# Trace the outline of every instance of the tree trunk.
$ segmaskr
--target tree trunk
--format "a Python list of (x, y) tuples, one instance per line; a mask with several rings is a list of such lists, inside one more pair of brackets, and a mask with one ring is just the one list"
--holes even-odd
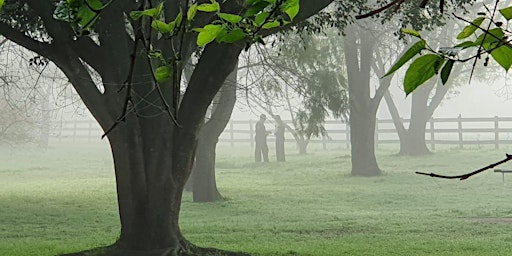
[(347, 68), (348, 83), (349, 91), (349, 117), (351, 141), (351, 151), (352, 169), (351, 174), (355, 176), (377, 176), (382, 173), (377, 163), (375, 155), (375, 125), (377, 108), (381, 98), (376, 97), (372, 98), (370, 94), (370, 87), (371, 65), (373, 58), (373, 49), (375, 42), (363, 29), (355, 29), (355, 26), (349, 26), (347, 30), (347, 35), (344, 39), (345, 56)]
[(191, 182), (194, 202), (210, 202), (222, 199), (221, 195), (217, 188), (215, 174), (216, 147), (219, 137), (227, 125), (233, 111), (236, 101), (237, 69), (235, 68), (226, 79), (217, 99), (213, 104), (212, 115), (211, 113), (210, 118), (203, 127), (200, 132), (198, 145), (193, 173), (191, 177)]
[(172, 128), (164, 118), (147, 120), (142, 120), (132, 114), (127, 119), (126, 124), (121, 124), (108, 135), (113, 155), (117, 185), (119, 210), (121, 223), (121, 234), (117, 243), (117, 251), (123, 255), (144, 255), (153, 252), (163, 255), (174, 255), (185, 248), (186, 241), (182, 237), (178, 222), (184, 180), (169, 175), (169, 170), (176, 172), (181, 168), (187, 167), (179, 164), (183, 161), (174, 161), (165, 155), (172, 151)]
[(376, 122), (375, 115), (377, 114), (371, 111), (366, 112), (354, 111), (351, 108), (350, 115), (350, 121), (351, 151), (352, 169), (351, 174), (354, 176), (377, 176), (381, 174), (381, 171), (376, 160), (375, 153), (375, 126)]
[(217, 138), (208, 139), (204, 138), (200, 138), (198, 145), (194, 169), (191, 177), (193, 189), (193, 202), (213, 202), (222, 199), (222, 197), (216, 185), (215, 168)]
[(300, 140), (296, 140), (297, 142), (297, 144), (300, 156), (301, 155), (306, 155), (307, 153), (307, 151), (308, 141), (303, 138), (298, 139)]
[[(444, 97), (446, 91), (445, 87), (441, 89), (442, 96), (437, 96), (428, 104), (430, 94), (434, 87), (432, 83), (417, 88), (413, 94), (412, 92), (412, 99), (411, 116), (408, 129), (406, 129), (391, 96), (388, 91), (385, 97), (386, 102), (396, 128), (400, 143), (399, 155), (424, 155), (432, 153), (427, 147), (425, 138), (426, 124), (431, 117), (434, 109), (439, 105), (440, 101), (434, 100), (438, 97)], [(438, 94), (437, 89), (435, 94)]]

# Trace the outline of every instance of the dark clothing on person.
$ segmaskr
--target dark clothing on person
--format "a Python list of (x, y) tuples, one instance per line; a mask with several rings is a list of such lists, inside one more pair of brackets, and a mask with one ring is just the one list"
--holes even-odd
[(261, 119), (256, 123), (255, 134), (256, 132), (255, 139), (255, 161), (257, 162), (261, 162), (262, 160), (262, 155), (263, 157), (263, 161), (268, 162), (269, 162), (268, 155), (267, 136), (268, 134), (265, 127), (264, 123), (265, 119)]
[(285, 160), (284, 142), (285, 140), (284, 134), (285, 132), (285, 127), (284, 122), (279, 119), (276, 124), (276, 130), (275, 134), (276, 138), (276, 157), (278, 162), (284, 162)]

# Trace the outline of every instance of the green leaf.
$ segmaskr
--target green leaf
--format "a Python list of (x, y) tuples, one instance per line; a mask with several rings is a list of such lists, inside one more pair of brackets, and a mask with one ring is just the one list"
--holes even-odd
[(407, 70), (404, 79), (404, 89), (407, 95), (414, 91), (417, 87), (421, 85), (432, 77), (438, 73), (441, 66), (444, 62), (443, 58), (435, 54), (429, 54), (422, 56), (413, 61)]
[(173, 22), (175, 23), (175, 27), (179, 27), (181, 25), (182, 17), (183, 19), (183, 14), (181, 10), (180, 11), (177, 16)]
[(130, 15), (132, 19), (137, 20), (141, 17), (144, 16), (152, 17), (154, 18), (158, 18), (160, 15), (163, 9), (163, 2), (157, 6), (157, 7), (141, 11), (134, 11), (130, 12)]
[(151, 26), (158, 31), (162, 33), (172, 33), (175, 28), (176, 23), (174, 21), (169, 23), (166, 23), (162, 21), (158, 20), (153, 20)]
[[(95, 20), (98, 19), (99, 15), (94, 11), (86, 4), (82, 4), (78, 9), (77, 16), (79, 22), (78, 23), (82, 29), (86, 29), (91, 26), (92, 26)], [(98, 0), (87, 0), (87, 3), (95, 10), (100, 10), (103, 6), (103, 4)]]
[(465, 48), (476, 46), (475, 43), (475, 42), (470, 41), (466, 41), (464, 42), (463, 42), (454, 46), (454, 48), (458, 48), (467, 49)]
[(4, 0), (0, 0), (0, 10), (2, 8), (4, 4)]
[(155, 77), (158, 83), (161, 83), (167, 81), (172, 75), (172, 67), (168, 66), (159, 66), (155, 71)]
[(474, 24), (467, 25), (463, 30), (463, 31), (458, 34), (457, 39), (462, 39), (466, 38), (470, 36), (476, 31), (478, 27), (476, 26), (480, 26), (484, 20), (486, 18), (484, 17), (479, 17), (475, 19), (474, 19), (472, 23)]
[(501, 46), (493, 50), (492, 49), (491, 55), (495, 61), (507, 71), (509, 70), (512, 65), (512, 47), (509, 43), (505, 45)]
[(199, 5), (197, 8), (197, 10), (205, 12), (216, 12), (220, 10), (220, 6), (218, 2), (212, 2), (211, 4), (207, 4), (207, 3)]
[(265, 21), (270, 14), (271, 13), (266, 12), (262, 12), (257, 15), (256, 16), (254, 20), (254, 24), (256, 27), (260, 27)]
[(217, 25), (209, 24), (205, 26), (200, 30), (200, 31), (197, 38), (197, 45), (201, 47), (202, 46), (204, 46), (209, 43), (212, 42), (223, 29), (221, 25)]
[(242, 17), (238, 15), (225, 13), (218, 13), (218, 16), (222, 19), (227, 21), (233, 24), (239, 23), (242, 19)]
[(217, 39), (218, 42), (232, 43), (240, 41), (246, 38), (247, 34), (240, 28), (237, 28), (231, 31), (227, 31), (219, 33), (216, 39)]
[(499, 10), (502, 15), (507, 21), (511, 19), (512, 19), (512, 6), (502, 9)]
[(415, 30), (411, 29), (407, 29), (405, 28), (401, 30), (403, 31), (402, 32), (409, 35), (416, 37), (421, 39), (422, 38), (419, 32)]
[[(485, 47), (490, 45), (485, 45), (485, 44), (489, 44), (498, 42), (502, 39), (504, 38), (504, 33), (502, 29), (500, 28), (495, 28), (488, 31), (488, 34), (484, 33), (479, 36), (475, 42), (474, 41), (475, 46), (480, 46), (478, 45), (484, 44), (484, 46)], [(484, 39), (485, 37), (485, 41)]]
[(246, 17), (250, 17), (255, 15), (261, 12), (269, 5), (267, 2), (263, 1), (259, 2), (258, 2), (253, 5), (249, 7), (244, 15)]
[(401, 67), (406, 63), (412, 58), (421, 52), (426, 46), (426, 41), (424, 40), (420, 40), (410, 47), (400, 58), (392, 67), (383, 77), (385, 77), (393, 73)]
[(187, 12), (187, 19), (188, 21), (192, 21), (195, 16), (196, 15), (198, 6), (197, 3), (196, 3), (189, 7), (189, 8)]
[(293, 20), (298, 13), (300, 8), (299, 4), (299, 0), (288, 0), (282, 5), (281, 10), (281, 11), (285, 13), (289, 16), (290, 20)]
[(269, 29), (273, 28), (278, 27), (280, 26), (280, 22), (278, 21), (273, 21), (265, 23), (262, 27), (264, 29)]
[(451, 73), (452, 68), (455, 61), (453, 60), (448, 60), (444, 66), (443, 67), (441, 71), (441, 80), (443, 85), (446, 84), (447, 81)]

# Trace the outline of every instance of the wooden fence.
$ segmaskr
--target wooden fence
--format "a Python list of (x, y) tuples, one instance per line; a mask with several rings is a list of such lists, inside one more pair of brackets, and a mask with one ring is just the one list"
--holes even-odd
[[(501, 145), (512, 144), (512, 117), (468, 118), (458, 116), (455, 118), (432, 118), (427, 124), (425, 137), (427, 142), (433, 150), (438, 145), (458, 145), (461, 149), (466, 145), (493, 145), (497, 149)], [(57, 140), (87, 141), (99, 140), (103, 133), (99, 126), (95, 121), (89, 120), (81, 121), (67, 121), (52, 125), (54, 127), (52, 135)], [(228, 124), (225, 130), (219, 140), (221, 143), (233, 146), (240, 144), (244, 144), (253, 146), (254, 142), (254, 127), (257, 120), (232, 120)], [(325, 123), (325, 127), (328, 133), (328, 137), (320, 138), (313, 138), (310, 143), (321, 144), (325, 148), (331, 145), (350, 147), (350, 134), (348, 125), (339, 121), (330, 120)], [(375, 134), (375, 140), (377, 146), (385, 144), (396, 144), (400, 142), (392, 120), (390, 119), (378, 119)], [(285, 132), (286, 143), (294, 143), (293, 137), (289, 132)], [(274, 124), (268, 119), (266, 123), (267, 130), (273, 131)], [(402, 120), (407, 128), (408, 127), (409, 119)], [(269, 143), (274, 141), (274, 136), (268, 136)], [(283, 120), (289, 125), (290, 121)]]

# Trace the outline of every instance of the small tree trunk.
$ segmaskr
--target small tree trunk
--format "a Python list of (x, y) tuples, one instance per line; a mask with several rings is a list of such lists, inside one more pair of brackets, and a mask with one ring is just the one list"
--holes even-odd
[(301, 138), (300, 140), (297, 140), (297, 143), (300, 156), (301, 155), (306, 155), (307, 153), (307, 147), (308, 143), (305, 139)]
[(215, 150), (217, 144), (215, 139), (205, 139), (201, 138), (199, 141), (196, 156), (195, 164), (192, 176), (193, 192), (193, 202), (210, 202), (222, 199), (221, 195), (217, 188), (215, 174), (215, 162), (216, 154)]
[(236, 91), (237, 73), (235, 68), (229, 75), (224, 82), (216, 100), (214, 103), (210, 119), (201, 129), (196, 156), (195, 165), (190, 181), (192, 188), (194, 202), (210, 202), (223, 199), (216, 185), (215, 169), (216, 147), (219, 137), (227, 125), (233, 111), (236, 100)]
[(408, 129), (403, 131), (403, 135), (400, 138), (400, 155), (423, 155), (431, 153), (426, 145), (425, 134), (427, 121), (431, 118), (428, 109), (429, 108), (428, 103), (430, 94), (435, 84), (429, 83), (418, 88), (412, 93), (411, 112), (411, 117), (409, 127)]

